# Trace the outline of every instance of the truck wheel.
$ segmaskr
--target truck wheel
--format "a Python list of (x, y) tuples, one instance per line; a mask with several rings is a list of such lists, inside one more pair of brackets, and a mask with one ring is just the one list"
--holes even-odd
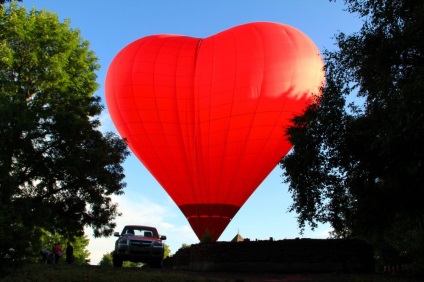
[(151, 260), (150, 265), (151, 268), (162, 268), (162, 264), (163, 260), (161, 259), (153, 259), (155, 260)]
[(123, 260), (121, 259), (117, 256), (113, 254), (113, 266), (116, 267), (122, 267), (123, 263)]

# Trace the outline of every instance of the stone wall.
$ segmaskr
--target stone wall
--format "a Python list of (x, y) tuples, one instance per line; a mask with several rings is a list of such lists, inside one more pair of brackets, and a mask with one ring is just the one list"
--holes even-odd
[(370, 272), (374, 271), (373, 253), (371, 247), (362, 241), (358, 240), (314, 239), (292, 239), (294, 240), (262, 241), (222, 242), (203, 244), (195, 244), (188, 248), (178, 250), (175, 255), (164, 260), (164, 267), (180, 270), (201, 271), (264, 272), (281, 272), (300, 273), (323, 272)]

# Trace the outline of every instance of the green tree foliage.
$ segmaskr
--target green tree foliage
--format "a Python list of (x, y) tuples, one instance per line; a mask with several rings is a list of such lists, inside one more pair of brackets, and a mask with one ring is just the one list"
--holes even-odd
[(31, 244), (39, 234), (40, 227), (54, 234), (61, 234), (67, 238), (82, 236), (84, 226), (92, 226), (95, 236), (110, 235), (115, 227), (114, 219), (119, 215), (116, 204), (112, 203), (111, 196), (122, 194), (125, 184), (122, 163), (129, 154), (125, 142), (112, 133), (102, 134), (99, 130), (99, 116), (103, 109), (100, 98), (94, 95), (98, 86), (95, 73), (99, 67), (94, 53), (90, 51), (88, 42), (82, 39), (78, 30), (70, 29), (68, 20), (61, 24), (54, 13), (32, 10), (28, 12), (24, 8), (12, 3), (0, 11), (0, 227), (0, 266), (6, 262), (16, 262), (27, 257), (23, 255), (29, 250)]
[[(341, 33), (336, 36), (338, 50), (324, 52), (327, 81), (322, 96), (317, 98), (316, 103), (310, 106), (304, 114), (295, 118), (294, 124), (287, 132), (294, 147), (293, 152), (280, 162), (285, 171), (284, 175), (294, 201), (290, 209), (298, 214), (298, 221), (302, 231), (306, 223), (315, 228), (317, 223), (330, 223), (334, 228), (334, 235), (341, 237), (361, 237), (373, 242), (387, 263), (397, 263), (401, 254), (422, 265), (424, 240), (424, 206), (422, 202), (424, 195), (424, 42), (424, 2), (420, 0), (345, 0), (348, 12), (357, 13), (364, 21), (360, 31), (350, 35)], [(360, 98), (352, 100), (355, 95)]]
[(39, 240), (37, 240), (31, 244), (32, 253), (34, 254), (35, 262), (39, 261), (40, 256), (39, 254), (40, 250), (45, 249), (52, 251), (53, 246), (57, 241), (61, 244), (64, 253), (63, 258), (58, 263), (65, 263), (66, 256), (65, 252), (68, 242), (72, 245), (74, 253), (74, 264), (84, 264), (89, 258), (90, 254), (87, 248), (89, 244), (89, 240), (86, 235), (79, 236), (72, 238), (68, 238), (64, 236), (57, 234), (53, 234), (43, 229), (39, 229)]
[(182, 249), (183, 249), (191, 247), (192, 246), (186, 243), (183, 243), (181, 247), (179, 248)]
[[(1, 9), (3, 8), (1, 6), (5, 4), (5, 3), (9, 3), (15, 1), (13, 0), (0, 0), (0, 10)], [(14, 0), (17, 2), (22, 2), (22, 0)]]
[(164, 245), (164, 258), (168, 257), (169, 255), (170, 257), (171, 252), (171, 248), (170, 250), (169, 245), (165, 244)]
[(101, 266), (113, 266), (113, 259), (112, 255), (113, 251), (112, 252), (104, 254), (101, 260), (98, 265)]
[(122, 266), (125, 267), (141, 267), (145, 264), (138, 262), (124, 261)]
[[(104, 254), (101, 260), (98, 265), (101, 266), (113, 266), (113, 250), (112, 252)], [(143, 263), (127, 261), (124, 261), (122, 265), (124, 267), (141, 267), (144, 265)]]

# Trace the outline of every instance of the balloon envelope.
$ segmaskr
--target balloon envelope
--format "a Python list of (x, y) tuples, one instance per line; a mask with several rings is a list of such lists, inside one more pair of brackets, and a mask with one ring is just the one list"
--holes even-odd
[(230, 221), (254, 191), (291, 148), (284, 134), (294, 114), (300, 114), (312, 99), (312, 93), (318, 94), (324, 80), (323, 63), (317, 47), (305, 34), (287, 25), (265, 22), (258, 22), (237, 26), (204, 39), (175, 35), (152, 35), (135, 41), (124, 48), (116, 56), (109, 67), (106, 79), (106, 101), (111, 116), (121, 136), (126, 139), (130, 148), (166, 191), (184, 214), (200, 240), (207, 230), (212, 236), (213, 240), (217, 240)]

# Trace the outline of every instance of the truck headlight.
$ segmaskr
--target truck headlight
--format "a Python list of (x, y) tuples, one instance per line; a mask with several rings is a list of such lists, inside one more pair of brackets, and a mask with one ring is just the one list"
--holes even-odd
[(127, 245), (128, 244), (128, 240), (125, 238), (120, 238), (119, 241), (120, 244)]
[(160, 242), (154, 242), (153, 245), (153, 247), (163, 247), (163, 244)]

